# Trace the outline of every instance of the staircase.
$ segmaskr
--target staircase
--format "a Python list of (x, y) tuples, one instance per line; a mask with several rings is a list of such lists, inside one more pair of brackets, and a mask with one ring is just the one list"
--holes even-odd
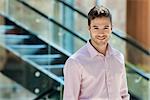
[[(46, 90), (49, 89), (51, 90), (50, 95), (52, 91), (53, 92), (58, 94), (60, 91), (60, 87), (64, 84), (63, 79), (63, 69), (64, 63), (68, 56), (64, 54), (55, 48), (49, 45), (45, 42), (40, 39), (36, 36), (25, 30), (17, 25), (17, 24), (6, 18), (6, 24), (8, 23), (11, 25), (5, 25), (2, 27), (7, 28), (4, 37), (5, 35), (5, 43), (2, 47), (8, 52), (11, 57), (8, 57), (8, 62), (2, 72), (4, 74), (10, 78), (14, 80), (29, 90), (33, 93), (38, 94), (36, 95), (40, 94)], [(7, 26), (11, 26), (13, 28), (9, 28), (9, 31)], [(49, 52), (49, 48), (54, 52)], [(12, 60), (10, 59), (16, 59), (12, 61), (14, 62), (9, 62)], [(21, 61), (23, 63), (19, 64), (17, 64)], [(20, 29), (19, 32), (21, 33), (18, 33), (18, 29)]]

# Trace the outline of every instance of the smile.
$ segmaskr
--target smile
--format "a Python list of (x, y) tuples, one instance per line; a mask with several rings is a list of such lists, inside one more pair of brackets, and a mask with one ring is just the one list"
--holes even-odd
[(97, 39), (101, 40), (105, 40), (107, 38), (103, 37), (97, 37)]

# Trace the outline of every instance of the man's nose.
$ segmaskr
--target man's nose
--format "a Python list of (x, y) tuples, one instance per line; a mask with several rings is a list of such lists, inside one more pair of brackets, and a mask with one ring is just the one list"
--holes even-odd
[(104, 29), (99, 29), (98, 32), (100, 34), (104, 34), (105, 33)]

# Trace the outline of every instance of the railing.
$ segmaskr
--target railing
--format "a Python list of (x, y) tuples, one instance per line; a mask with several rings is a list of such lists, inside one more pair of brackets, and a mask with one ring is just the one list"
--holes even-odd
[[(37, 13), (50, 21), (55, 24), (67, 31), (71, 34), (75, 36), (85, 42), (87, 41), (87, 40), (80, 36), (76, 33), (62, 25), (56, 21), (51, 18), (50, 18), (46, 15), (36, 9), (25, 2), (21, 0), (16, 0), (18, 1), (29, 8)], [(126, 41), (126, 42), (140, 50), (147, 55), (150, 55), (150, 52), (147, 50), (143, 48), (143, 47), (136, 43), (132, 40), (127, 38), (120, 35), (115, 32), (112, 32), (113, 34), (124, 41)], [(68, 4), (61, 0), (56, 0), (59, 1), (69, 7), (73, 10), (74, 10), (81, 14), (82, 13), (82, 14), (85, 18), (86, 15), (81, 12), (74, 8)]]
[(56, 21), (42, 13), (33, 7), (26, 3), (22, 1), (18, 0), (17, 1), (21, 2), (21, 3), (29, 8), (37, 13), (43, 17), (47, 19), (53, 23), (57, 25), (70, 33), (83, 41), (85, 42), (87, 41), (76, 33), (69, 29), (65, 27)]
[[(79, 38), (84, 41), (87, 41), (82, 37), (80, 36), (76, 33), (65, 27), (51, 18), (50, 18), (46, 15), (39, 11), (33, 7), (31, 6), (27, 3), (22, 0), (16, 0), (18, 1), (29, 8), (36, 12), (42, 16), (50, 21), (51, 21), (64, 29), (71, 33), (75, 36)], [(121, 35), (116, 32), (113, 31), (112, 34), (113, 34), (124, 41), (125, 41), (138, 49), (147, 55), (150, 55), (150, 51), (149, 51), (144, 48), (139, 44), (136, 43), (135, 40), (130, 39), (126, 37), (121, 36)], [(68, 7), (74, 11), (78, 13), (82, 16), (86, 18), (88, 18), (87, 15), (78, 10), (65, 2), (66, 1), (60, 0), (55, 0), (63, 4)]]

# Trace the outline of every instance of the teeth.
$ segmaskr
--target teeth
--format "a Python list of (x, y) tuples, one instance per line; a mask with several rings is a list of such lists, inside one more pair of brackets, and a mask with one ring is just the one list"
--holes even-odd
[(103, 40), (106, 38), (99, 38), (98, 36), (98, 39)]

